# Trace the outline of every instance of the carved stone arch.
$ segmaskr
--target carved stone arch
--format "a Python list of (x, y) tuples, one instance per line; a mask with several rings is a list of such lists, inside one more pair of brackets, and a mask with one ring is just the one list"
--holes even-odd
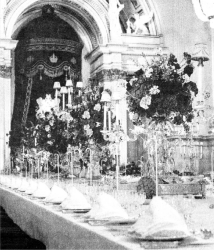
[[(106, 15), (107, 15), (106, 6), (103, 5), (101, 0), (97, 1), (97, 5), (91, 4), (91, 1), (87, 0), (67, 0), (61, 1), (51, 0), (47, 1), (31, 0), (12, 0), (8, 5), (5, 14), (4, 18), (6, 34), (6, 38), (11, 38), (15, 34), (18, 27), (18, 23), (22, 25), (27, 22), (27, 18), (24, 17), (30, 9), (36, 6), (43, 6), (49, 4), (53, 5), (61, 18), (65, 20), (69, 23), (74, 27), (79, 29), (75, 29), (77, 33), (84, 41), (86, 35), (91, 42), (91, 48), (95, 48), (98, 44), (104, 44), (108, 43), (109, 39), (109, 32), (107, 20)], [(89, 41), (86, 43), (89, 44)]]
[[(78, 35), (80, 39), (84, 45), (88, 53), (92, 50), (96, 43), (96, 39), (88, 33), (87, 32), (81, 24), (76, 18), (72, 17), (68, 14), (55, 11), (60, 18), (66, 22), (76, 31), (78, 30)], [(12, 36), (13, 39), (16, 39), (17, 36), (22, 29), (23, 28), (31, 21), (36, 18), (40, 17), (40, 13), (36, 13), (33, 15), (29, 12), (27, 13), (26, 13), (24, 17), (23, 17), (17, 21), (14, 27), (14, 31), (15, 30)], [(94, 44), (91, 42), (94, 41)]]

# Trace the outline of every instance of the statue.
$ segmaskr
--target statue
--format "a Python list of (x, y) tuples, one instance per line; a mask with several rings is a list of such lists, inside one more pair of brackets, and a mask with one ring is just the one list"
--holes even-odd
[(133, 31), (132, 33), (135, 34), (140, 34), (138, 33), (144, 34), (148, 34), (150, 33), (146, 25), (149, 21), (150, 22), (154, 14), (151, 10), (149, 14), (143, 14), (135, 13), (134, 16), (130, 17), (127, 22), (127, 33), (131, 33), (131, 31)]
[(118, 42), (117, 43), (121, 41), (121, 36), (122, 30), (120, 24), (119, 17), (120, 11), (124, 8), (124, 4), (120, 4), (119, 0), (109, 0), (109, 9), (108, 13), (109, 15), (110, 29), (111, 41), (116, 42)]

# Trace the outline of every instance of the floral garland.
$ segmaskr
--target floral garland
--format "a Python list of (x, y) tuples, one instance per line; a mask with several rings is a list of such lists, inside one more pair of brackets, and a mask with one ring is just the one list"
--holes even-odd
[(128, 88), (128, 104), (130, 113), (130, 117), (134, 124), (135, 125), (142, 125), (145, 121), (145, 117), (156, 123), (163, 123), (170, 122), (177, 125), (182, 124), (187, 131), (189, 128), (188, 124), (193, 118), (192, 100), (198, 94), (198, 89), (195, 83), (190, 81), (189, 78), (193, 72), (193, 66), (191, 63), (191, 57), (188, 53), (184, 53), (184, 63), (182, 66), (178, 64), (177, 60), (173, 54), (168, 56), (159, 54), (158, 59), (154, 59), (149, 65), (145, 57), (146, 66), (136, 72), (134, 77), (130, 80)]

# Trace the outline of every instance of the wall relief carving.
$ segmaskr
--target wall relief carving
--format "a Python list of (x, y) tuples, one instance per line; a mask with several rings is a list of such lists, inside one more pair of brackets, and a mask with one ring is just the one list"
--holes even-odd
[(96, 78), (100, 81), (114, 81), (120, 79), (126, 79), (127, 73), (128, 72), (118, 69), (104, 69), (96, 73)]
[(10, 67), (5, 66), (1, 65), (0, 66), (0, 77), (3, 78), (10, 79), (12, 74), (12, 68)]

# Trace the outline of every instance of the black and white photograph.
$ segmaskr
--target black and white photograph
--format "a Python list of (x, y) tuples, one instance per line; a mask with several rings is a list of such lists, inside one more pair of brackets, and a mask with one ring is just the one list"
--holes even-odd
[(23, 250), (142, 250), (147, 249), (214, 250), (214, 0), (30, 0), (0, 0), (0, 249)]

